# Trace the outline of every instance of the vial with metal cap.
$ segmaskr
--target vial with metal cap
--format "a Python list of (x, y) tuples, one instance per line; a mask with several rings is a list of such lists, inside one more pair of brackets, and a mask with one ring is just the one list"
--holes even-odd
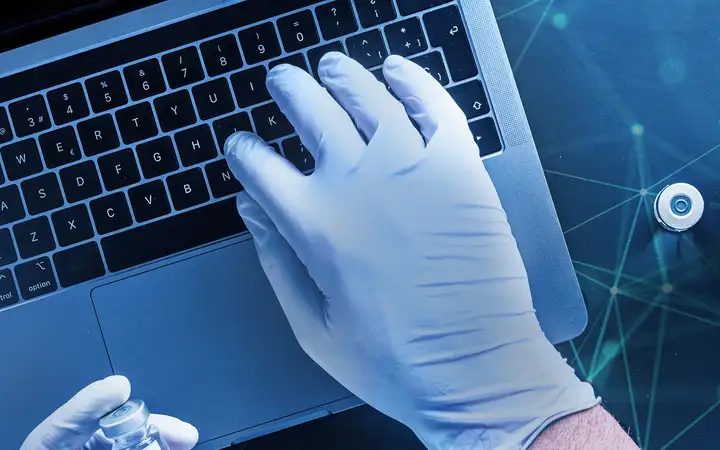
[(668, 186), (661, 191), (656, 198), (654, 205), (656, 219), (665, 229), (675, 232), (681, 232), (689, 230), (699, 222), (703, 215), (705, 207), (703, 198), (700, 192), (692, 185), (685, 183), (677, 183)]
[(99, 425), (106, 437), (114, 442), (111, 450), (171, 450), (162, 439), (156, 426), (147, 422), (150, 415), (148, 408), (142, 400), (130, 400), (115, 410), (109, 413), (100, 419)]

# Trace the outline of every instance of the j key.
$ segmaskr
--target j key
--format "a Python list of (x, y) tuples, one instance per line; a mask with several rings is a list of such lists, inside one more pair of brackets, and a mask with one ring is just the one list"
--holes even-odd
[(175, 134), (175, 142), (182, 164), (187, 167), (215, 158), (218, 154), (217, 150), (210, 127), (206, 124), (201, 125)]
[(92, 108), (95, 113), (101, 113), (126, 104), (128, 100), (122, 78), (119, 71), (114, 71), (86, 80), (85, 85)]
[(303, 172), (314, 169), (315, 163), (314, 159), (308, 150), (303, 145), (299, 137), (294, 137), (284, 140), (282, 144), (286, 159), (287, 158), (292, 163), (301, 171)]
[(268, 142), (293, 133), (293, 127), (279, 108), (275, 102), (252, 109), (252, 117), (255, 124), (258, 135)]
[(427, 50), (427, 43), (418, 18), (415, 17), (395, 23), (389, 25), (385, 27), (385, 33), (391, 53), (407, 57)]
[(100, 157), (97, 161), (102, 178), (106, 191), (110, 191), (134, 184), (140, 181), (140, 175), (138, 167), (131, 149), (126, 149)]
[(167, 178), (167, 183), (171, 198), (176, 210), (182, 210), (207, 202), (210, 198), (202, 172), (198, 167)]
[(19, 189), (16, 185), (11, 185), (0, 189), (0, 226), (3, 225), (20, 220), (25, 217), (26, 214), (22, 202)]
[(48, 173), (22, 182), (21, 185), (25, 202), (28, 212), (32, 215), (39, 214), (62, 206), (64, 202), (57, 177), (54, 173)]
[[(17, 303), (19, 299), (15, 283), (10, 270), (8, 269), (0, 271), (0, 308), (6, 307)], [(0, 265), (2, 265), (1, 261)]]
[(20, 256), (25, 259), (34, 257), (41, 254), (51, 251), (56, 247), (48, 218), (45, 215), (37, 218), (18, 224), (13, 227), (13, 232), (18, 248)]
[(429, 9), (433, 7), (438, 6), (445, 3), (448, 3), (452, 0), (397, 0), (398, 9), (402, 15), (406, 15), (413, 14), (420, 11)]
[(228, 166), (227, 162), (223, 159), (209, 164), (205, 166), (205, 170), (212, 193), (215, 198), (219, 198), (239, 192), (244, 189), (243, 188), (239, 181), (234, 177)]
[(268, 64), (270, 69), (282, 64), (287, 64), (292, 65), (301, 69), (307, 72), (309, 72), (308, 66), (302, 53), (299, 53), (273, 61)]
[(203, 43), (200, 47), (204, 63), (208, 73), (211, 77), (232, 71), (242, 67), (242, 60), (235, 36), (233, 35), (227, 35)]
[(239, 106), (243, 108), (257, 104), (272, 99), (266, 87), (266, 78), (267, 72), (264, 66), (259, 66), (253, 68), (241, 71), (231, 76), (231, 80), (235, 93), (236, 98)]
[(26, 300), (29, 300), (53, 292), (57, 289), (57, 285), (50, 259), (46, 257), (44, 257), (19, 265), (15, 269), (15, 273), (21, 296)]
[(102, 192), (102, 189), (95, 165), (94, 161), (86, 161), (60, 170), (60, 178), (67, 201), (72, 203), (98, 195)]
[(253, 132), (253, 130), (249, 116), (246, 112), (240, 112), (240, 113), (215, 121), (213, 124), (214, 129), (220, 151), (224, 153), (224, 147), (227, 140), (231, 135), (239, 131), (244, 131)]
[(367, 68), (382, 65), (385, 59), (388, 55), (382, 36), (379, 30), (376, 29), (347, 38), (346, 42), (349, 56), (354, 59)]
[(161, 93), (165, 91), (166, 87), (161, 68), (157, 59), (151, 59), (126, 67), (123, 72), (132, 100), (138, 101)]
[(22, 141), (3, 147), (0, 151), (8, 179), (12, 181), (38, 173), (43, 170), (43, 166), (35, 139), (30, 139)]
[(325, 54), (331, 52), (335, 52), (346, 53), (344, 47), (340, 41), (329, 43), (309, 50), (307, 54), (312, 72), (318, 80), (319, 79), (318, 68), (320, 61)]
[(239, 38), (242, 49), (248, 64), (253, 64), (280, 56), (282, 52), (278, 38), (272, 23), (268, 22), (239, 32)]
[(445, 86), (450, 82), (442, 57), (439, 51), (435, 51), (409, 59), (423, 68), (437, 80), (441, 84)]
[(455, 81), (459, 81), (476, 76), (478, 72), (464, 25), (457, 6), (453, 5), (426, 14), (423, 16), (430, 43), (433, 47), (442, 47), (447, 61), (451, 77)]
[(154, 106), (158, 116), (160, 126), (163, 132), (169, 132), (194, 124), (197, 120), (195, 112), (189, 92), (186, 90), (183, 90), (158, 98), (154, 100)]
[(5, 108), (0, 107), (0, 144), (4, 144), (13, 140), (13, 135), (12, 130), (10, 126), (10, 122)]
[(2, 267), (17, 261), (17, 256), (11, 236), (10, 229), (0, 229), (0, 267)]
[(48, 168), (54, 168), (80, 160), (82, 156), (76, 135), (73, 127), (69, 126), (53, 131), (49, 132), (40, 136), (39, 141), (45, 163)]
[(148, 102), (145, 102), (117, 111), (116, 118), (124, 144), (131, 144), (158, 135), (158, 129), (152, 109)]
[(92, 201), (90, 204), (90, 208), (98, 234), (105, 234), (131, 226), (133, 222), (125, 196), (121, 191)]
[(361, 25), (365, 28), (368, 28), (376, 25), (394, 20), (397, 16), (393, 5), (392, 0), (354, 0), (357, 10)]
[(319, 38), (311, 10), (307, 10), (278, 19), (277, 24), (281, 39), (286, 52), (293, 52), (318, 43)]
[(70, 287), (105, 275), (105, 269), (97, 242), (91, 242), (71, 249), (58, 252), (53, 255), (53, 261), (56, 269), (59, 282), (62, 287)]
[(84, 204), (81, 204), (53, 213), (51, 218), (57, 239), (60, 246), (66, 247), (90, 239), (95, 235), (87, 208)]
[(120, 144), (118, 135), (111, 115), (107, 114), (102, 116), (96, 117), (78, 124), (77, 129), (84, 153), (88, 157), (96, 155), (119, 147)]
[(47, 97), (53, 119), (56, 125), (62, 125), (88, 116), (90, 112), (83, 88), (80, 83), (76, 83), (54, 90), (48, 92)]
[(16, 133), (18, 137), (22, 137), (26, 136), (49, 129), (52, 125), (48, 113), (44, 98), (40, 94), (11, 104), (10, 103), (9, 110)]
[(490, 107), (480, 80), (472, 80), (472, 81), (449, 88), (448, 92), (464, 112), (467, 118), (470, 119), (490, 113)]
[(162, 56), (162, 62), (168, 82), (171, 88), (175, 89), (181, 87), (200, 81), (204, 78), (204, 73), (198, 52), (195, 47), (190, 47)]
[(144, 222), (169, 214), (171, 210), (170, 204), (162, 181), (158, 180), (129, 189), (128, 195), (137, 222)]
[(221, 78), (196, 86), (192, 89), (199, 115), (202, 120), (207, 120), (225, 114), (229, 113), (235, 110), (235, 106), (227, 79)]
[(136, 151), (144, 177), (148, 179), (156, 177), (177, 170), (179, 166), (171, 138), (166, 136), (137, 146)]
[(470, 130), (475, 138), (475, 141), (479, 148), (480, 154), (482, 156), (486, 156), (498, 152), (502, 150), (502, 145), (493, 119), (490, 117), (469, 123)]
[(331, 40), (354, 32), (358, 30), (358, 26), (349, 0), (338, 0), (319, 6), (315, 9), (321, 32), (325, 40)]

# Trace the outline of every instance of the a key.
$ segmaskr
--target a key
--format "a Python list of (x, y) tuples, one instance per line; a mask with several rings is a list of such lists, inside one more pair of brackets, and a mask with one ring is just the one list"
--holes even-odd
[(59, 173), (61, 182), (66, 198), (69, 203), (73, 203), (79, 201), (98, 195), (102, 192), (102, 189), (95, 165), (94, 161), (86, 161), (81, 163), (61, 169)]
[(210, 198), (201, 169), (196, 168), (168, 177), (166, 181), (175, 210), (182, 210), (207, 202)]
[(229, 113), (235, 110), (235, 106), (227, 79), (220, 78), (215, 80), (195, 86), (192, 90), (199, 115), (202, 120), (207, 120), (225, 114)]
[(0, 154), (2, 158), (8, 179), (12, 181), (27, 177), (31, 175), (39, 173), (43, 170), (43, 166), (35, 139), (28, 139), (4, 147), (0, 149)]
[(267, 72), (264, 66), (259, 66), (250, 69), (244, 70), (234, 74), (230, 78), (234, 89), (236, 98), (239, 106), (243, 108), (251, 106), (271, 99), (265, 83)]
[(154, 99), (154, 107), (159, 119), (160, 127), (163, 132), (170, 132), (196, 123), (197, 119), (189, 92), (185, 89), (165, 96)]
[(96, 117), (80, 123), (76, 126), (83, 150), (86, 156), (90, 157), (119, 147), (120, 144), (119, 139), (112, 116), (108, 114), (102, 116)]
[(396, 0), (401, 15), (408, 15), (416, 13), (420, 11), (426, 10), (431, 8), (446, 3), (448, 3), (452, 0)]
[(453, 5), (425, 14), (423, 18), (431, 45), (435, 47), (442, 47), (448, 64), (450, 75), (454, 81), (459, 81), (476, 76), (478, 72), (474, 57), (460, 13), (456, 5)]
[(21, 186), (27, 210), (31, 215), (39, 214), (62, 206), (64, 202), (56, 174), (51, 172), (22, 182)]
[(282, 145), (284, 152), (286, 158), (301, 171), (304, 172), (314, 169), (315, 163), (314, 159), (308, 150), (303, 145), (299, 137), (292, 137), (283, 141)]
[(223, 159), (206, 165), (205, 170), (213, 197), (216, 198), (220, 198), (240, 192), (243, 188), (239, 181), (234, 177), (228, 166), (227, 161)]
[(56, 247), (48, 218), (44, 215), (15, 225), (13, 228), (13, 232), (21, 258), (26, 259), (34, 257), (53, 250)]
[(150, 103), (145, 102), (116, 111), (116, 118), (121, 135), (124, 143), (129, 145), (152, 137), (158, 135), (158, 130)]
[(166, 86), (160, 65), (157, 59), (151, 59), (126, 67), (123, 71), (130, 95), (135, 102), (161, 93), (166, 90)]
[(221, 152), (224, 153), (225, 144), (228, 138), (233, 134), (239, 131), (244, 131), (253, 132), (253, 130), (248, 113), (244, 112), (241, 112), (215, 121), (213, 125), (217, 142)]
[(340, 41), (335, 41), (309, 50), (307, 54), (310, 63), (310, 67), (314, 76), (319, 80), (318, 68), (320, 61), (325, 54), (331, 52), (338, 52), (346, 54), (344, 47)]
[(14, 137), (10, 124), (10, 121), (5, 108), (0, 107), (0, 144), (3, 144), (12, 141)]
[(125, 105), (128, 101), (126, 92), (120, 72), (116, 70), (89, 79), (85, 81), (85, 85), (92, 108), (95, 113), (101, 113), (117, 107)]
[(127, 202), (124, 193), (120, 192), (91, 201), (90, 208), (98, 234), (105, 234), (131, 226), (133, 222)]
[(502, 151), (502, 145), (494, 120), (490, 117), (468, 123), (479, 149), (481, 156), (485, 156)]
[(285, 116), (280, 110), (275, 102), (254, 108), (251, 113), (258, 135), (267, 141), (270, 141), (292, 134), (294, 130), (292, 126)]
[(54, 168), (78, 161), (82, 158), (80, 147), (73, 126), (68, 126), (44, 134), (39, 136), (39, 142), (45, 163), (48, 168)]
[(189, 47), (184, 49), (164, 55), (162, 58), (162, 63), (167, 77), (168, 83), (173, 90), (202, 80), (205, 76), (197, 49), (194, 47)]
[(15, 267), (15, 273), (21, 296), (26, 300), (36, 298), (53, 292), (58, 289), (52, 265), (48, 257), (43, 257), (38, 259), (21, 264)]
[(18, 137), (23, 137), (49, 129), (52, 125), (44, 99), (40, 94), (9, 105), (9, 110), (16, 133)]
[(53, 255), (53, 260), (57, 273), (58, 280), (61, 286), (66, 288), (72, 286), (91, 280), (102, 277), (106, 272), (97, 242), (91, 242), (74, 248), (58, 252)]
[[(0, 271), (0, 308), (6, 307), (18, 303), (19, 299), (17, 290), (11, 271), (8, 269)], [(0, 260), (0, 266), (3, 264)]]
[(176, 146), (183, 166), (187, 167), (215, 158), (218, 154), (217, 150), (210, 127), (206, 124), (201, 125), (178, 133), (174, 136)]
[(286, 52), (293, 52), (318, 43), (319, 38), (311, 10), (306, 10), (278, 19), (277, 24), (281, 39)]
[(412, 55), (425, 51), (428, 47), (419, 19), (415, 17), (391, 24), (387, 25), (384, 30), (389, 45), (390, 53), (406, 57)]
[(16, 185), (11, 185), (0, 189), (0, 226), (4, 225), (23, 219), (26, 215), (23, 205), (19, 189)]
[(280, 56), (282, 52), (275, 28), (271, 22), (267, 22), (259, 25), (239, 32), (239, 38), (242, 49), (248, 64), (253, 64)]
[(287, 64), (292, 65), (301, 69), (307, 72), (309, 72), (308, 66), (302, 53), (298, 53), (293, 55), (278, 59), (271, 62), (268, 65), (270, 69), (282, 64)]
[(482, 85), (479, 80), (472, 80), (472, 81), (449, 88), (448, 92), (465, 114), (468, 120), (477, 117), (490, 113), (490, 108)]
[(212, 77), (235, 70), (242, 67), (242, 60), (235, 36), (233, 35), (227, 35), (202, 43), (200, 48), (208, 75)]
[(346, 42), (349, 56), (354, 59), (367, 68), (382, 65), (385, 59), (388, 55), (382, 36), (379, 30), (376, 29), (347, 38)]
[(412, 58), (409, 59), (416, 63), (430, 74), (441, 84), (445, 87), (450, 81), (446, 69), (439, 51), (435, 51)]
[(94, 231), (87, 208), (83, 203), (69, 208), (58, 211), (52, 214), (51, 219), (57, 240), (60, 246), (65, 247), (90, 239), (94, 236)]
[(354, 0), (360, 21), (361, 25), (365, 28), (367, 28), (394, 20), (398, 16), (391, 0)]
[(75, 83), (47, 92), (47, 98), (54, 121), (56, 125), (61, 125), (87, 117), (90, 113), (89, 108), (81, 83)]
[(177, 170), (179, 166), (171, 138), (166, 136), (152, 141), (141, 144), (136, 147), (136, 151), (143, 174), (146, 179), (153, 178)]
[(133, 188), (128, 191), (130, 202), (137, 222), (144, 222), (169, 214), (171, 211), (169, 200), (162, 181), (157, 180)]
[(349, 0), (337, 0), (326, 4), (318, 6), (315, 11), (323, 38), (329, 40), (352, 33), (358, 30), (358, 26)]
[(17, 261), (17, 256), (11, 236), (10, 229), (0, 229), (0, 267), (2, 267)]
[(111, 191), (125, 187), (136, 183), (140, 181), (140, 175), (138, 167), (131, 149), (125, 149), (100, 157), (97, 162), (106, 191)]

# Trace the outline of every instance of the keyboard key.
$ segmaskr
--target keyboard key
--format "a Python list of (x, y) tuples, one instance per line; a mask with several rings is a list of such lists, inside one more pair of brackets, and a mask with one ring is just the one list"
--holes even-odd
[(132, 100), (137, 101), (165, 92), (166, 86), (160, 65), (157, 59), (151, 59), (126, 67), (123, 72)]
[(162, 138), (138, 145), (136, 149), (137, 154), (144, 177), (148, 179), (156, 177), (177, 170), (179, 166), (172, 141), (170, 137), (162, 137)]
[(61, 125), (87, 117), (90, 113), (89, 108), (81, 83), (73, 83), (73, 84), (47, 92), (47, 98), (54, 121), (56, 125)]
[(423, 68), (437, 80), (441, 84), (444, 86), (448, 85), (450, 81), (441, 55), (439, 51), (435, 51), (412, 58), (409, 59)]
[(145, 102), (117, 111), (116, 118), (122, 139), (125, 144), (131, 144), (158, 135), (158, 129), (150, 103)]
[(202, 80), (205, 76), (197, 49), (194, 47), (190, 47), (162, 56), (162, 62), (170, 87), (174, 89), (188, 85)]
[(64, 202), (57, 177), (54, 173), (46, 173), (46, 174), (24, 181), (21, 184), (27, 210), (32, 215), (38, 214), (61, 207)]
[(110, 191), (122, 188), (136, 183), (140, 181), (140, 174), (132, 149), (125, 149), (100, 157), (97, 161), (98, 165), (106, 191)]
[(239, 38), (243, 53), (248, 64), (253, 64), (280, 56), (282, 52), (278, 38), (272, 23), (268, 22), (239, 32)]
[(474, 57), (460, 13), (457, 6), (453, 5), (425, 14), (423, 18), (431, 45), (435, 47), (442, 47), (447, 61), (451, 77), (455, 81), (459, 81), (476, 76), (478, 72)]
[(167, 183), (171, 198), (176, 210), (183, 210), (200, 204), (209, 201), (210, 197), (208, 192), (202, 172), (198, 167), (167, 178)]
[(164, 185), (159, 179), (133, 188), (128, 191), (130, 202), (137, 222), (144, 222), (169, 214), (171, 209)]
[(84, 204), (81, 204), (53, 213), (51, 217), (57, 240), (60, 246), (65, 247), (90, 239), (94, 236), (94, 231), (87, 208)]
[(277, 24), (281, 39), (286, 52), (293, 52), (307, 47), (319, 43), (319, 38), (311, 10), (306, 10), (278, 19)]
[(415, 17), (395, 23), (386, 26), (384, 30), (387, 39), (391, 54), (396, 54), (405, 57), (426, 51), (428, 47), (419, 19)]
[(238, 69), (243, 66), (242, 60), (236, 39), (234, 35), (227, 35), (202, 43), (200, 46), (201, 53), (209, 76), (213, 77), (225, 73)]
[(149, 262), (238, 234), (247, 230), (236, 209), (235, 199), (231, 198), (174, 216), (104, 238), (101, 243), (109, 271), (115, 272)]
[(34, 257), (53, 250), (56, 246), (50, 226), (49, 220), (46, 215), (17, 224), (13, 228), (13, 232), (21, 258), (26, 259)]
[(23, 219), (26, 214), (22, 202), (19, 189), (16, 185), (11, 185), (0, 189), (0, 226), (4, 225)]
[(183, 166), (187, 167), (215, 158), (218, 154), (217, 150), (210, 127), (206, 124), (201, 125), (175, 134), (175, 143)]
[(119, 71), (115, 70), (89, 79), (85, 81), (85, 85), (92, 108), (95, 113), (101, 113), (117, 107), (125, 105), (128, 101), (122, 78)]
[(220, 78), (215, 80), (193, 87), (192, 91), (194, 96), (199, 115), (202, 120), (207, 120), (225, 114), (229, 113), (235, 110), (235, 106), (227, 79)]
[(251, 106), (271, 99), (265, 83), (267, 72), (264, 66), (260, 66), (242, 71), (232, 75), (230, 78), (234, 89), (236, 98), (239, 106), (243, 108)]
[(53, 255), (53, 261), (56, 269), (59, 282), (62, 287), (69, 287), (94, 279), (102, 277), (106, 273), (100, 251), (96, 242), (91, 242), (68, 250), (60, 251)]
[(252, 110), (252, 116), (258, 135), (267, 141), (274, 140), (278, 138), (292, 134), (294, 131), (292, 126), (285, 116), (280, 110), (275, 102), (269, 104), (257, 107)]
[(318, 69), (319, 63), (322, 58), (325, 54), (333, 51), (342, 53), (346, 54), (344, 47), (340, 41), (335, 41), (309, 50), (307, 53), (308, 59), (310, 63), (311, 72), (318, 80), (319, 78)]
[(42, 257), (42, 258), (19, 265), (15, 267), (15, 273), (18, 285), (21, 295), (26, 301), (53, 292), (58, 289), (52, 266), (49, 257)]
[(416, 13), (420, 11), (426, 10), (431, 8), (446, 3), (448, 3), (452, 0), (397, 0), (398, 9), (402, 15), (407, 15)]
[(154, 99), (154, 106), (159, 120), (160, 126), (163, 132), (170, 132), (196, 123), (197, 119), (190, 95), (187, 90), (183, 90), (158, 98)]
[(68, 126), (44, 134), (39, 136), (39, 141), (45, 163), (48, 168), (54, 168), (80, 160), (82, 157), (79, 145), (73, 126)]
[(337, 0), (326, 4), (318, 6), (315, 11), (322, 34), (325, 40), (329, 40), (349, 34), (358, 30), (358, 26), (351, 6), (349, 0)]
[(480, 80), (472, 80), (472, 81), (449, 88), (448, 92), (464, 112), (467, 118), (470, 119), (490, 113), (490, 107)]
[(10, 229), (0, 229), (0, 267), (2, 267), (17, 261), (17, 256), (11, 236)]
[(13, 103), (9, 105), (9, 110), (16, 133), (18, 137), (23, 137), (49, 129), (52, 125), (44, 99), (42, 95), (35, 95), (35, 96)]
[(470, 130), (475, 138), (476, 144), (478, 145), (481, 156), (486, 156), (498, 152), (502, 150), (502, 145), (493, 119), (490, 117), (469, 123)]
[[(8, 269), (0, 271), (0, 308), (6, 307), (18, 303), (19, 298), (14, 280), (10, 270)], [(2, 265), (1, 261), (0, 265)]]
[(367, 68), (382, 65), (385, 59), (388, 55), (382, 36), (379, 30), (376, 29), (347, 38), (346, 42), (349, 56), (354, 59)]
[(279, 65), (284, 64), (292, 65), (301, 69), (309, 73), (309, 68), (302, 53), (292, 55), (272, 61), (268, 65), (270, 69), (271, 69)]
[(43, 166), (35, 139), (28, 139), (3, 147), (0, 151), (8, 179), (12, 181), (17, 180), (35, 174), (39, 173), (43, 170)]
[(61, 182), (66, 198), (69, 203), (73, 203), (79, 201), (98, 195), (102, 193), (102, 189), (95, 165), (94, 161), (87, 161), (62, 169), (59, 173)]
[(292, 137), (283, 141), (282, 146), (284, 151), (285, 157), (301, 171), (303, 172), (314, 169), (315, 163), (313, 156), (310, 153), (303, 145), (299, 137)]
[(125, 196), (121, 191), (92, 201), (90, 204), (90, 208), (98, 234), (105, 234), (131, 226), (133, 222)]
[(361, 25), (365, 28), (367, 28), (394, 20), (397, 16), (393, 5), (392, 0), (354, 0), (360, 21)]
[(96, 155), (119, 147), (120, 144), (119, 139), (112, 116), (107, 114), (102, 116), (96, 117), (78, 124), (77, 129), (84, 153), (88, 157)]
[(0, 144), (3, 144), (12, 141), (14, 137), (10, 124), (9, 118), (5, 109), (5, 108), (0, 107)]
[(205, 170), (213, 197), (218, 198), (237, 193), (243, 190), (243, 188), (239, 181), (233, 175), (228, 166), (227, 161), (223, 159), (206, 165)]
[(253, 132), (253, 130), (248, 113), (244, 112), (240, 112), (231, 116), (215, 121), (213, 125), (219, 148), (221, 153), (224, 153), (224, 147), (227, 140), (231, 135), (239, 131), (244, 131)]

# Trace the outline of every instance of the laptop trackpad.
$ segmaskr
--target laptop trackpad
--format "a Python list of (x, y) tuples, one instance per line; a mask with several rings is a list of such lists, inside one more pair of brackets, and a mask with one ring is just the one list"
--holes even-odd
[(127, 375), (133, 386), (133, 397), (145, 399), (152, 411), (177, 416), (198, 426), (202, 442), (270, 421), (348, 396), (346, 391), (305, 355), (297, 343), (257, 259), (253, 243), (248, 240), (95, 289), (92, 295), (115, 373)]

